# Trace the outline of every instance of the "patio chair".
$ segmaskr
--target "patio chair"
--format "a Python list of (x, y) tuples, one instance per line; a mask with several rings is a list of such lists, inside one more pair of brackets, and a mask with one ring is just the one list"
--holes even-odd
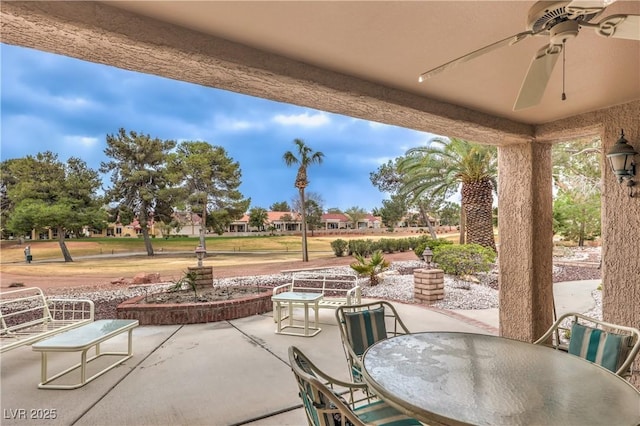
[(632, 327), (612, 324), (576, 313), (568, 313), (559, 317), (544, 335), (533, 344), (543, 344), (586, 359), (599, 365), (624, 378), (631, 376), (631, 366), (640, 349), (640, 330)]
[(363, 426), (368, 424), (401, 426), (416, 425), (422, 425), (419, 421), (406, 416), (376, 397), (366, 391), (367, 386), (363, 383), (357, 383), (345, 382), (334, 378), (325, 373), (316, 366), (295, 346), (291, 346), (288, 351), (290, 363), (299, 388), (299, 394), (310, 426)]
[(409, 334), (409, 332), (391, 303), (384, 301), (377, 301), (369, 303), (357, 305), (343, 306), (336, 309), (336, 317), (340, 332), (343, 348), (351, 375), (354, 382), (362, 382), (361, 369), (362, 356), (368, 347), (380, 340), (402, 334)]

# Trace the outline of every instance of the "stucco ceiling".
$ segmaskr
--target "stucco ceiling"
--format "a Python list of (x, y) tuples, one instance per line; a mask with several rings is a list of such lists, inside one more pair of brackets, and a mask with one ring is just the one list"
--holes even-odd
[[(418, 74), (464, 54), (525, 30), (528, 12), (534, 1), (429, 1), (417, 2), (391, 1), (349, 2), (283, 1), (233, 2), (146, 1), (142, 2), (103, 2), (115, 7), (170, 23), (370, 82), (522, 123), (541, 124), (627, 102), (640, 98), (640, 42), (622, 39), (604, 38), (587, 28), (582, 28), (577, 38), (568, 41), (566, 49), (565, 91), (568, 99), (562, 101), (562, 59), (558, 60), (540, 105), (514, 112), (513, 105), (535, 52), (549, 41), (548, 36), (531, 37), (515, 45), (504, 47), (458, 66), (422, 83), (418, 83)], [(640, 1), (618, 1), (609, 6), (602, 16), (623, 13), (640, 14)]]

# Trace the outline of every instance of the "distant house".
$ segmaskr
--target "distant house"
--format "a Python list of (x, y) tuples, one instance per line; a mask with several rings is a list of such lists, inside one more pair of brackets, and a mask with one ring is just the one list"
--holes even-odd
[[(300, 216), (293, 212), (271, 211), (267, 213), (267, 218), (264, 225), (265, 229), (271, 228), (277, 231), (300, 231), (302, 228), (302, 224)], [(256, 227), (249, 226), (249, 215), (245, 214), (242, 218), (234, 221), (228, 226), (228, 232), (245, 232), (258, 231), (260, 230)]]
[(200, 215), (190, 212), (175, 212), (173, 215), (174, 219), (179, 223), (179, 228), (174, 232), (179, 235), (183, 235), (196, 236), (200, 234), (202, 223), (202, 219)]
[(328, 213), (322, 215), (321, 221), (324, 225), (324, 230), (330, 230), (349, 229), (351, 221), (347, 215), (340, 213)]

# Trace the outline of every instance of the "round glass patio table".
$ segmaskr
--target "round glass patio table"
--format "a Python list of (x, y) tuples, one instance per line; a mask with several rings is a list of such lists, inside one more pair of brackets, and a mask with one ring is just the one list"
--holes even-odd
[(640, 425), (640, 393), (624, 379), (603, 368), (576, 356), (542, 346), (490, 335), (447, 332), (430, 332), (397, 336), (377, 342), (366, 351), (363, 358), (363, 373), (366, 383), (384, 400), (410, 416), (429, 424), (521, 425)]

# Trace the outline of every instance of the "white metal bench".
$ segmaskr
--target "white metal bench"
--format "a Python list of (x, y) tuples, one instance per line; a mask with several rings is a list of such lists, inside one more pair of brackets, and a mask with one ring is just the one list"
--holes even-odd
[[(98, 377), (132, 357), (132, 330), (139, 325), (138, 320), (117, 320), (99, 320), (40, 341), (32, 345), (32, 350), (41, 352), (41, 381), (37, 388), (46, 389), (74, 389), (82, 386)], [(80, 362), (50, 377), (48, 375), (48, 356), (49, 352), (81, 352)], [(101, 352), (100, 344), (124, 332), (128, 332), (128, 347), (126, 352)], [(116, 361), (103, 368), (87, 378), (87, 367), (90, 362), (104, 356), (113, 356), (117, 357)], [(80, 377), (78, 382), (67, 384), (49, 384), (53, 381), (77, 369), (80, 369)], [(88, 358), (86, 352), (95, 347), (95, 355)]]
[(93, 322), (94, 318), (94, 304), (91, 300), (81, 299), (67, 299), (47, 298), (39, 287), (30, 287), (0, 293), (0, 352), (5, 352), (18, 347), (31, 344), (40, 340), (85, 324)]
[[(308, 293), (320, 293), (324, 297), (317, 303), (318, 308), (324, 308), (335, 309), (339, 306), (361, 304), (361, 299), (362, 289), (358, 282), (358, 277), (354, 274), (345, 274), (305, 272), (294, 274), (290, 283), (284, 284), (273, 288), (273, 296), (283, 292)], [(280, 302), (280, 309), (289, 311), (293, 307), (304, 307), (304, 303), (288, 302)], [(277, 318), (283, 319), (287, 318), (287, 315), (282, 315), (282, 312), (277, 312), (278, 307), (275, 301), (273, 305), (274, 319), (275, 323)]]

